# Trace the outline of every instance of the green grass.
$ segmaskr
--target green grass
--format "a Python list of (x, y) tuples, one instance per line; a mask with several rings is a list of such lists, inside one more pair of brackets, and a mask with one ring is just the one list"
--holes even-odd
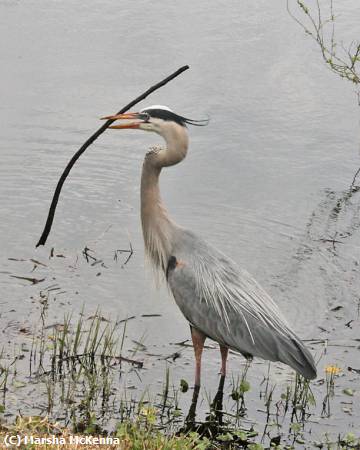
[[(185, 380), (181, 379), (178, 387), (172, 384), (170, 365), (166, 366), (161, 392), (152, 395), (145, 389), (142, 395), (136, 397), (119, 383), (119, 378), (125, 369), (140, 370), (142, 363), (135, 358), (141, 358), (136, 352), (144, 343), (136, 341), (136, 349), (131, 353), (125, 353), (125, 346), (127, 322), (116, 323), (109, 320), (98, 311), (88, 317), (83, 310), (76, 319), (70, 314), (65, 315), (63, 321), (52, 326), (47, 326), (47, 301), (44, 296), (38, 330), (33, 334), (31, 351), (22, 356), (22, 360), (28, 358), (31, 380), (45, 404), (45, 410), (40, 416), (18, 417), (13, 423), (5, 420), (9, 391), (13, 397), (18, 389), (25, 385), (18, 373), (17, 362), (20, 356), (9, 357), (6, 351), (0, 352), (0, 390), (2, 397), (0, 404), (1, 438), (10, 433), (63, 436), (67, 438), (72, 434), (101, 436), (109, 434), (120, 439), (122, 449), (239, 449), (262, 450), (264, 442), (279, 450), (292, 449), (305, 444), (330, 450), (360, 449), (359, 435), (345, 432), (336, 439), (325, 434), (316, 442), (308, 442), (311, 438), (304, 428), (315, 411), (315, 399), (309, 382), (298, 376), (285, 386), (275, 386), (270, 380), (269, 372), (259, 386), (253, 387), (247, 377), (249, 366), (245, 365), (238, 376), (229, 379), (230, 387), (225, 394), (227, 408), (223, 410), (222, 399), (215, 402), (206, 390), (202, 390), (207, 400), (208, 413), (202, 421), (185, 421), (186, 414), (179, 406), (185, 395), (190, 396), (192, 391)], [(339, 368), (328, 366), (324, 383), (323, 418), (329, 417), (336, 389)], [(255, 388), (264, 404), (265, 429), (261, 424), (246, 422), (247, 415), (253, 408), (248, 403), (248, 398)], [(89, 446), (80, 448), (99, 448)]]

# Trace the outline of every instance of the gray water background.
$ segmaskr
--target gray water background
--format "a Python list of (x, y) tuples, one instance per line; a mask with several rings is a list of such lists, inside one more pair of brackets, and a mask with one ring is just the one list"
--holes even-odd
[[(100, 116), (113, 113), (148, 87), (185, 63), (192, 68), (138, 106), (163, 104), (190, 118), (211, 117), (207, 128), (189, 128), (190, 148), (187, 159), (180, 165), (162, 172), (161, 187), (165, 203), (177, 222), (203, 236), (249, 271), (273, 296), (299, 335), (304, 338), (319, 338), (319, 327), (326, 328), (334, 339), (352, 340), (356, 333), (353, 329), (344, 329), (343, 322), (354, 315), (358, 298), (359, 237), (355, 233), (358, 216), (356, 198), (343, 215), (340, 228), (352, 230), (334, 259), (327, 244), (318, 241), (339, 230), (329, 216), (335, 200), (348, 187), (359, 164), (359, 109), (354, 86), (334, 75), (322, 63), (318, 47), (288, 16), (284, 2), (188, 1), (177, 2), (111, 1), (78, 2), (0, 1), (1, 70), (0, 103), (0, 196), (1, 320), (5, 327), (4, 342), (12, 342), (21, 326), (30, 326), (39, 318), (34, 285), (9, 275), (29, 276), (32, 257), (49, 265), (37, 271), (46, 277), (44, 284), (58, 283), (65, 292), (50, 307), (53, 320), (60, 320), (66, 311), (94, 310), (100, 305), (103, 314), (114, 317), (138, 316), (127, 329), (130, 336), (142, 336), (147, 344), (171, 352), (171, 343), (189, 338), (188, 326), (165, 287), (157, 290), (145, 265), (139, 214), (139, 185), (142, 160), (148, 147), (162, 142), (158, 137), (142, 132), (108, 130), (81, 158), (65, 184), (47, 247), (35, 250), (57, 180), (72, 154), (99, 125)], [(337, 34), (346, 43), (356, 39), (360, 14), (360, 4), (354, 0), (338, 4)], [(204, 360), (204, 383), (211, 387), (216, 384), (219, 355), (209, 351)], [(360, 366), (359, 353), (331, 353), (327, 362)], [(177, 365), (174, 377), (192, 379), (192, 349), (185, 354), (186, 365)], [(113, 259), (115, 249), (128, 248), (130, 241), (135, 253), (125, 267)], [(80, 253), (86, 245), (106, 264), (107, 269), (87, 264)], [(144, 375), (144, 385), (164, 373), (164, 361)], [(339, 304), (343, 306), (340, 318), (329, 317), (329, 309)], [(48, 259), (51, 247), (67, 258)], [(236, 373), (240, 358), (231, 357), (230, 370)], [(138, 318), (141, 314), (159, 313), (161, 318)]]

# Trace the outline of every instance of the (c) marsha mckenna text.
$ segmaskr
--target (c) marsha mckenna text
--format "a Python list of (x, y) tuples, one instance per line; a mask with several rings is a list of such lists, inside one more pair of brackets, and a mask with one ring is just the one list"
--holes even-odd
[(41, 437), (29, 435), (6, 435), (4, 438), (4, 442), (6, 446), (16, 446), (20, 447), (22, 445), (92, 445), (120, 445), (120, 439), (116, 437), (106, 436), (89, 436), (70, 435), (65, 437), (61, 436), (52, 435), (44, 437)]

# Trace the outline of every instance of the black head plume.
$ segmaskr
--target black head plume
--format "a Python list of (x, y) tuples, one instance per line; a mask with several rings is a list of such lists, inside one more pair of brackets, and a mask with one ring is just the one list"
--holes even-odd
[(161, 119), (165, 121), (172, 121), (182, 126), (186, 126), (186, 124), (196, 126), (205, 126), (209, 123), (209, 119), (204, 119), (200, 120), (190, 119), (179, 115), (170, 110), (169, 108), (164, 106), (157, 105), (153, 106), (141, 110), (141, 113), (148, 114), (148, 116)]

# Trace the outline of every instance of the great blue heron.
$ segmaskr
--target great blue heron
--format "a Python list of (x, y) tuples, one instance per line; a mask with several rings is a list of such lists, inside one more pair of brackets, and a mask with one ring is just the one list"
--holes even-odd
[(129, 122), (111, 126), (116, 129), (138, 129), (157, 133), (165, 139), (166, 147), (151, 148), (146, 154), (143, 165), (141, 181), (141, 219), (146, 252), (156, 270), (165, 277), (177, 304), (190, 325), (196, 363), (195, 378), (195, 386), (200, 386), (201, 360), (205, 339), (209, 337), (220, 344), (221, 360), (221, 376), (225, 376), (228, 350), (231, 349), (242, 354), (247, 358), (257, 356), (269, 361), (279, 361), (289, 365), (308, 380), (316, 377), (316, 369), (312, 355), (291, 329), (275, 303), (256, 281), (247, 273), (221, 252), (190, 231), (179, 226), (171, 220), (161, 199), (159, 187), (159, 176), (163, 167), (173, 166), (185, 158), (188, 148), (187, 124), (196, 125), (204, 125), (205, 121), (192, 120), (178, 115), (165, 106), (156, 105), (143, 109), (137, 113), (131, 113), (109, 116), (105, 119), (129, 119)]

